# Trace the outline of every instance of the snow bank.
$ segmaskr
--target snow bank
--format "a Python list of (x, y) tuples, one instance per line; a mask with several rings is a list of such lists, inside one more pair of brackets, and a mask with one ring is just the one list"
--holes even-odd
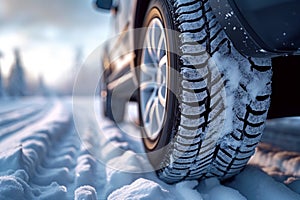
[(294, 191), (298, 193), (299, 195), (300, 193), (300, 179), (296, 180), (298, 179), (291, 181), (290, 185), (289, 183), (288, 186), (289, 188)]
[[(285, 181), (286, 185), (277, 181), (256, 167), (248, 166), (241, 174), (226, 182), (221, 182), (217, 179), (213, 178), (202, 181), (185, 181), (172, 185), (168, 185), (157, 178), (143, 151), (140, 138), (134, 136), (138, 133), (133, 124), (127, 123), (117, 126), (103, 117), (98, 121), (91, 120), (89, 112), (84, 112), (86, 107), (82, 107), (80, 118), (77, 122), (81, 123), (77, 131), (71, 122), (69, 106), (61, 104), (56, 102), (41, 112), (45, 112), (45, 116), (34, 123), (10, 134), (0, 140), (0, 199), (63, 199), (87, 200), (104, 199), (146, 199), (211, 200), (278, 199), (299, 199), (300, 180), (298, 176), (299, 170), (299, 154), (279, 150), (271, 146), (261, 145), (252, 160), (252, 164), (260, 165), (264, 168), (275, 169), (284, 175), (284, 179), (276, 180)], [(24, 118), (21, 113), (16, 123), (23, 123)], [(99, 124), (101, 131), (95, 129)], [(9, 109), (5, 115), (9, 116)], [(77, 132), (82, 133), (78, 137)]]
[(131, 184), (123, 187), (115, 191), (111, 194), (109, 195), (108, 199), (111, 200), (120, 200), (129, 199), (136, 200), (140, 199), (147, 200), (151, 200), (155, 199), (160, 200), (164, 200), (173, 199), (169, 191), (165, 189), (157, 183), (154, 182), (143, 178), (139, 178)]
[(48, 199), (59, 199), (66, 198), (66, 194), (67, 190), (66, 187), (58, 185), (58, 184), (54, 182), (47, 186), (42, 187), (38, 188), (33, 188), (30, 184), (29, 177), (27, 172), (23, 170), (19, 170), (10, 175), (0, 177), (0, 199), (12, 200), (21, 199), (37, 199), (37, 198), (45, 200)]
[(87, 186), (83, 186), (78, 188), (75, 190), (75, 200), (97, 200), (97, 194), (94, 188), (95, 187)]
[(155, 181), (144, 178), (140, 178), (128, 185), (126, 185), (114, 191), (109, 195), (108, 199), (165, 199), (188, 200), (245, 200), (246, 198), (240, 194), (237, 190), (221, 185), (217, 179), (209, 179), (198, 183), (198, 181), (186, 181), (178, 183), (174, 185), (169, 185), (162, 182), (158, 180)]
[[(8, 116), (13, 115), (19, 116), (12, 125), (25, 123), (24, 121), (35, 119), (35, 123), (25, 126), (20, 129), (15, 130), (15, 132), (10, 132), (10, 126), (7, 126), (7, 131), (8, 137), (1, 140), (0, 163), (0, 197), (5, 197), (5, 199), (34, 199), (39, 198), (43, 199), (66, 198), (67, 188), (61, 184), (56, 183), (59, 182), (69, 180), (67, 177), (69, 176), (67, 168), (59, 168), (48, 170), (43, 167), (42, 164), (45, 159), (48, 159), (48, 155), (52, 145), (58, 140), (60, 139), (62, 133), (67, 130), (71, 116), (64, 112), (61, 104), (57, 102), (54, 106), (52, 103), (47, 103), (41, 111), (45, 116), (36, 121), (36, 117), (40, 112), (33, 112), (34, 114), (29, 116), (21, 112), (25, 109), (20, 109), (21, 111), (20, 115), (15, 114), (15, 110), (4, 114)], [(39, 107), (35, 107), (35, 109), (40, 109)], [(25, 119), (23, 115), (27, 116)]]
[(196, 189), (197, 185), (198, 185), (198, 181), (184, 181), (186, 182), (181, 182), (176, 184), (175, 188), (177, 193), (178, 193), (178, 196), (176, 195), (178, 199), (187, 200), (201, 200), (203, 199), (201, 195)]
[(203, 199), (207, 200), (211, 199), (212, 200), (229, 200), (227, 199), (234, 200), (245, 200), (247, 199), (238, 192), (238, 191), (228, 187), (221, 185), (219, 180), (215, 178), (211, 178), (201, 182), (198, 187), (198, 191), (202, 194), (203, 198)]

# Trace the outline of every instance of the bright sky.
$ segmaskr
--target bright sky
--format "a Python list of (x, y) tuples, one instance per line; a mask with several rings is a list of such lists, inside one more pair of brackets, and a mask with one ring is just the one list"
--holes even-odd
[(28, 73), (35, 77), (42, 75), (49, 84), (55, 83), (60, 76), (64, 74), (74, 65), (76, 53), (76, 49), (82, 48), (83, 54), (82, 60), (87, 58), (88, 54), (100, 45), (108, 35), (107, 31), (109, 23), (109, 14), (97, 11), (93, 7), (93, 0), (0, 0), (0, 51), (5, 55), (1, 58), (0, 62), (3, 73), (6, 77), (14, 60), (13, 51), (16, 47), (20, 49), (23, 65)]

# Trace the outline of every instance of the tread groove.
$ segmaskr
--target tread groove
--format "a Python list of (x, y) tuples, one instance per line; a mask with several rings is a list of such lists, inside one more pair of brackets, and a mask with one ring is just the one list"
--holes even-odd
[[(177, 158), (173, 164), (160, 170), (160, 177), (171, 183), (198, 178), (211, 177), (215, 176), (221, 178), (236, 174), (239, 171), (244, 168), (245, 164), (251, 156), (255, 146), (258, 144), (258, 140), (261, 135), (265, 117), (268, 108), (260, 105), (271, 100), (270, 94), (259, 92), (260, 95), (253, 98), (246, 94), (244, 101), (240, 103), (238, 99), (234, 99), (233, 106), (229, 107), (233, 113), (232, 118), (239, 125), (233, 127), (230, 133), (226, 133), (226, 135), (218, 136), (216, 131), (210, 127), (215, 119), (219, 121), (216, 123), (222, 123), (222, 113), (227, 110), (228, 105), (223, 102), (224, 97), (222, 91), (224, 89), (226, 95), (233, 90), (235, 97), (249, 93), (247, 86), (253, 80), (240, 81), (237, 86), (232, 86), (226, 70), (222, 72), (222, 68), (218, 68), (222, 73), (216, 70), (211, 70), (210, 62), (213, 55), (218, 56), (216, 53), (222, 54), (221, 56), (230, 56), (239, 65), (238, 69), (242, 71), (245, 66), (247, 70), (254, 75), (271, 70), (271, 66), (261, 66), (257, 64), (261, 61), (245, 57), (239, 54), (235, 57), (234, 53), (235, 51), (234, 47), (218, 22), (209, 4), (208, 0), (174, 0), (172, 1), (163, 1), (168, 4), (174, 19), (175, 28), (181, 33), (179, 37), (179, 49), (182, 53), (178, 59), (180, 75), (179, 90), (180, 94), (175, 94), (178, 98), (179, 110), (176, 115), (177, 123), (172, 131), (174, 142), (171, 147), (170, 154), (173, 158)], [(224, 139), (234, 140), (234, 147)], [(170, 163), (170, 158), (166, 156), (164, 161), (166, 164)], [(198, 124), (189, 123), (189, 120)], [(240, 109), (234, 106), (242, 106)], [(206, 54), (207, 58), (202, 56)]]

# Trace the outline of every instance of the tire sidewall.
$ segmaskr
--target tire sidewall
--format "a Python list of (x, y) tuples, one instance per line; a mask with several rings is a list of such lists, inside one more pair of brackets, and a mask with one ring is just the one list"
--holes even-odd
[[(160, 166), (166, 155), (169, 149), (167, 146), (171, 141), (177, 130), (177, 124), (179, 113), (179, 104), (176, 95), (179, 94), (177, 90), (179, 88), (178, 83), (181, 81), (176, 81), (176, 73), (179, 69), (179, 61), (178, 55), (173, 52), (177, 52), (178, 46), (175, 32), (170, 30), (176, 30), (175, 27), (172, 16), (171, 8), (168, 1), (154, 0), (150, 2), (146, 16), (144, 20), (144, 27), (148, 26), (152, 19), (159, 18), (162, 22), (165, 29), (170, 31), (166, 31), (166, 39), (168, 59), (169, 66), (168, 67), (168, 72), (169, 76), (167, 79), (167, 86), (166, 111), (163, 125), (158, 137), (154, 140), (150, 140), (147, 135), (143, 129), (143, 123), (140, 104), (139, 103), (139, 108), (140, 120), (143, 138), (144, 145), (149, 159), (152, 164), (156, 168)], [(142, 55), (142, 50), (139, 49), (137, 59), (138, 67), (141, 63)], [(142, 33), (140, 44), (143, 44), (145, 36), (145, 30)], [(140, 91), (137, 99), (140, 101)], [(140, 80), (139, 73), (138, 74), (138, 80)]]

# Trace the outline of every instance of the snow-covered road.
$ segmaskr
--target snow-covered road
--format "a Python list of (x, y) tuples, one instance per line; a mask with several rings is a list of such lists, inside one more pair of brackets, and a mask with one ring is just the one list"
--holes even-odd
[(135, 125), (136, 115), (133, 105), (129, 109), (127, 122), (117, 126), (110, 121), (95, 113), (94, 101), (85, 99), (74, 99), (73, 112), (71, 99), (55, 100), (47, 100), (40, 98), (0, 102), (0, 199), (53, 199), (57, 200), (74, 199), (173, 199), (238, 200), (242, 199), (265, 200), (287, 199), (296, 200), (300, 198), (300, 119), (293, 119), (277, 121), (270, 121), (263, 139), (264, 143), (260, 145), (250, 163), (242, 173), (228, 181), (220, 183), (217, 179), (210, 179), (203, 181), (187, 181), (173, 185), (169, 185), (157, 179), (144, 153), (138, 130)]

